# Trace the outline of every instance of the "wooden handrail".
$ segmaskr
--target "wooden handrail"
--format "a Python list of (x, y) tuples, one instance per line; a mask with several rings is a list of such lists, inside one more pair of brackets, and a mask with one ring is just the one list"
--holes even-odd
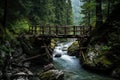
[[(60, 35), (62, 34), (63, 35), (69, 35), (76, 36), (74, 35), (79, 36), (83, 36), (87, 34), (89, 33), (87, 32), (91, 29), (89, 27), (81, 26), (36, 26), (34, 29), (33, 26), (29, 27), (29, 29), (30, 32), (33, 31), (31, 32), (37, 34), (37, 32), (41, 34), (39, 35), (57, 35), (55, 36)], [(39, 32), (37, 31), (40, 30)], [(39, 29), (38, 30), (38, 28), (39, 28)]]

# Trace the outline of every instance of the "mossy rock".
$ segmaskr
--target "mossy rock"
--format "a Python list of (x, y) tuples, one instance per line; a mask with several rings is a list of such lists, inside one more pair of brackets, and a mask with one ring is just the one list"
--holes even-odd
[(112, 76), (118, 79), (119, 80), (120, 80), (120, 66), (114, 70), (112, 74)]
[(40, 74), (40, 77), (39, 75), (40, 80), (64, 80), (64, 75), (63, 71), (55, 70), (51, 70), (44, 72)]
[(75, 41), (72, 45), (68, 47), (68, 55), (73, 56), (77, 56), (79, 52), (79, 45), (78, 41)]
[(50, 47), (53, 49), (55, 48), (56, 44), (56, 43), (54, 39), (51, 39)]
[(96, 60), (95, 65), (96, 63), (96, 67), (98, 67), (102, 70), (110, 69), (113, 65), (113, 63), (104, 56), (101, 57), (97, 59)]

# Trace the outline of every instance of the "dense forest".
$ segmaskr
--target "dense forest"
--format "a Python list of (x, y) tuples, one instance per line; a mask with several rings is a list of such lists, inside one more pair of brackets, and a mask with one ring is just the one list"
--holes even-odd
[(73, 21), (72, 20), (72, 12), (71, 1), (69, 0), (68, 1), (67, 3), (65, 0), (58, 1), (56, 0), (39, 0), (35, 1), (29, 0), (24, 1), (22, 0), (15, 0), (14, 2), (9, 0), (2, 1), (2, 0), (0, 1), (0, 6), (0, 10), (1, 12), (0, 17), (1, 27), (3, 26), (8, 28), (9, 29), (14, 31), (18, 31), (17, 28), (21, 28), (22, 29), (23, 27), (23, 30), (27, 28), (28, 26), (33, 25), (69, 25), (67, 24), (72, 25)]
[[(120, 8), (120, 0), (13, 0), (0, 0), (0, 80), (57, 80), (79, 80), (83, 79), (88, 80), (97, 80), (95, 79), (104, 80), (119, 80), (120, 78), (120, 21), (120, 16), (119, 12)], [(57, 26), (61, 27), (66, 26), (64, 31), (67, 32), (67, 30), (72, 29), (69, 27), (73, 26), (74, 35), (75, 35), (75, 26), (78, 25), (84, 27), (83, 29), (88, 28), (88, 30), (84, 32), (88, 34), (79, 38), (73, 39), (67, 39), (66, 34), (65, 35), (66, 38), (52, 38), (48, 36), (46, 37), (43, 36), (41, 37), (34, 33), (30, 33), (30, 29), (34, 30), (38, 30), (38, 27), (42, 30), (40, 27), (53, 26)], [(95, 76), (91, 73), (88, 72), (95, 72)], [(52, 30), (58, 31), (56, 27)], [(105, 77), (98, 75), (99, 74), (105, 75)], [(73, 41), (69, 44), (66, 44), (71, 41)], [(85, 72), (84, 69), (89, 71)], [(58, 35), (54, 33), (56, 37)], [(68, 51), (65, 54), (64, 51)], [(77, 56), (72, 58), (71, 56)], [(64, 62), (67, 60), (68, 58), (68, 62)], [(80, 65), (78, 69), (78, 63)], [(76, 32), (79, 31), (81, 30), (76, 30)], [(76, 36), (81, 36), (80, 34)], [(55, 52), (56, 48), (58, 50)], [(82, 65), (82, 70), (80, 69)], [(77, 71), (74, 69), (76, 67)], [(70, 34), (73, 32), (69, 32)], [(39, 68), (37, 68), (38, 66), (39, 64)], [(78, 72), (82, 71), (81, 73)], [(77, 63), (77, 68), (76, 66)]]
[[(81, 0), (84, 4), (81, 6), (82, 8), (81, 14), (84, 14), (84, 16), (82, 20), (81, 24), (91, 26), (91, 30), (92, 30), (90, 35), (91, 35), (88, 40), (86, 40), (83, 44), (83, 46), (87, 46), (89, 48), (84, 52), (88, 54), (85, 55), (86, 59), (87, 60), (83, 60), (83, 64), (84, 66), (93, 70), (95, 70), (102, 73), (107, 72), (115, 76), (115, 77), (119, 77), (120, 75), (119, 76), (120, 71), (119, 73), (120, 62), (119, 64), (120, 58), (119, 60), (120, 54), (119, 50), (120, 48), (120, 24), (119, 26), (120, 20), (119, 10), (120, 8), (120, 1), (118, 0), (85, 0)], [(91, 54), (93, 58), (90, 59), (91, 55), (90, 57)]]

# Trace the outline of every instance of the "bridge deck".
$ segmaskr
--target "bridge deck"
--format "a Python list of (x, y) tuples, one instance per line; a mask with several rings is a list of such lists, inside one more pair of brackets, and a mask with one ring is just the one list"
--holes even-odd
[(60, 38), (74, 38), (85, 37), (89, 36), (89, 33), (90, 27), (84, 26), (36, 26), (38, 27), (34, 26), (33, 28), (33, 26), (29, 29), (29, 33), (36, 34), (38, 34), (39, 37), (45, 37)]
[(83, 35), (85, 36), (77, 35), (39, 35), (39, 37), (43, 37), (47, 38), (45, 37), (56, 38), (84, 38), (90, 36), (88, 35)]

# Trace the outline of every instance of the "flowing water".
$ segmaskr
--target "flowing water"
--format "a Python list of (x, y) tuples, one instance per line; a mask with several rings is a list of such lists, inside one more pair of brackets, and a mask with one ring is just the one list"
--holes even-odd
[[(80, 64), (79, 59), (74, 56), (71, 56), (67, 55), (67, 51), (64, 50), (67, 49), (72, 43), (73, 42), (70, 42), (66, 43), (59, 43), (58, 46), (56, 46), (54, 50), (53, 57), (54, 63), (57, 69), (63, 70), (65, 73), (65, 80), (114, 80), (105, 76), (100, 75), (93, 73), (87, 71), (82, 68)], [(63, 55), (59, 58), (54, 57), (55, 55), (56, 54), (60, 54)]]

